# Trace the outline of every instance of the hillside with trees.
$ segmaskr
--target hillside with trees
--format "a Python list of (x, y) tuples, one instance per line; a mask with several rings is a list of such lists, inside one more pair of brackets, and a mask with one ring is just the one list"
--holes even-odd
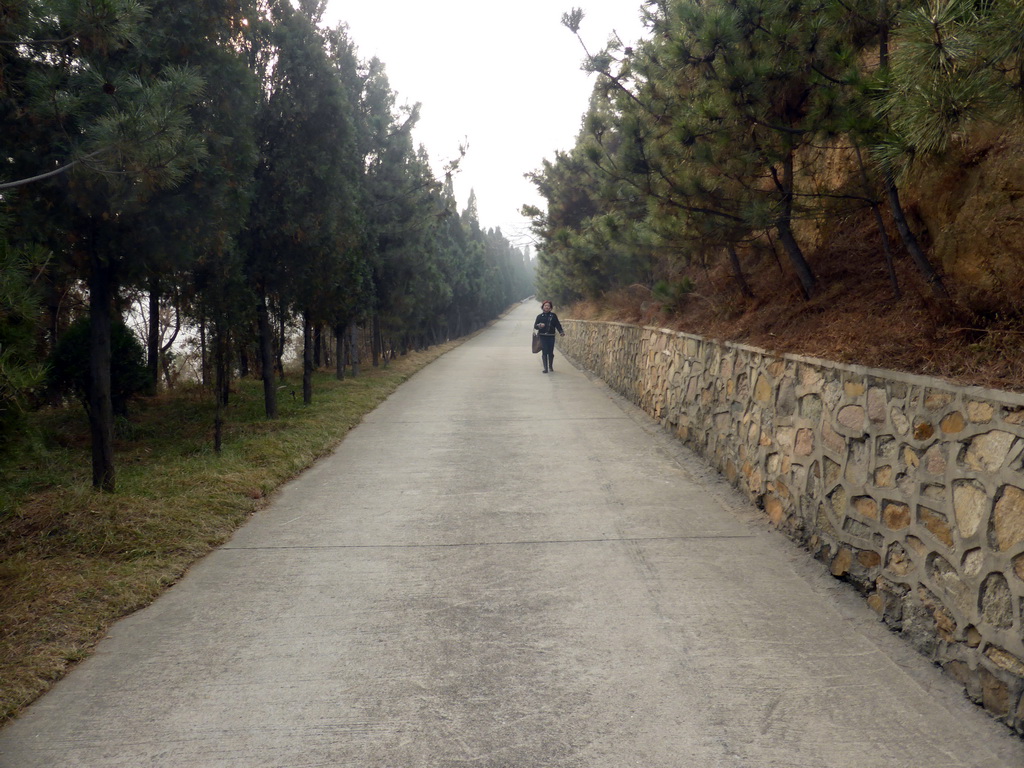
[[(273, 419), (289, 339), (298, 336), (305, 402), (312, 400), (313, 370), (333, 362), (340, 377), (355, 348), (366, 347), (374, 362), (472, 332), (533, 290), (530, 258), (496, 231), (480, 228), (473, 199), (460, 213), (452, 190), (458, 157), (436, 177), (425, 151), (412, 140), (419, 106), (400, 106), (380, 60), (362, 61), (344, 26), (328, 29), (320, 24), (327, 0), (196, 0), (185, 3), (148, 3), (135, 0), (9, 0), (0, 11), (0, 444), (23, 428), (26, 414), (46, 404), (81, 401), (90, 423), (93, 485), (102, 490), (115, 490), (114, 427), (132, 394), (170, 386), (180, 378), (183, 329), (195, 331), (199, 374), (219, 403), (214, 441), (219, 451), (233, 380), (242, 375), (262, 378), (266, 417)], [(143, 319), (142, 347), (123, 331), (129, 316)]]
[[(1011, 0), (647, 0), (642, 9), (648, 34), (631, 46), (614, 37), (603, 51), (585, 50), (584, 67), (596, 76), (592, 99), (574, 147), (557, 155), (531, 176), (547, 207), (528, 209), (538, 241), (538, 293), (574, 307), (575, 315), (660, 325), (781, 351), (948, 377), (961, 382), (1024, 391), (1024, 260), (1020, 259), (1024, 43), (1024, 6)], [(563, 16), (563, 25), (577, 36), (586, 14), (578, 8)]]

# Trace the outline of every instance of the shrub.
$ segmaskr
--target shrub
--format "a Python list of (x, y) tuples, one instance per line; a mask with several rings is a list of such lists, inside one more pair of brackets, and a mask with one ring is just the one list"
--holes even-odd
[[(59, 393), (77, 397), (88, 413), (90, 380), (89, 371), (90, 333), (88, 317), (76, 320), (61, 337), (50, 361), (49, 384)], [(115, 415), (126, 416), (128, 403), (132, 396), (146, 390), (149, 384), (144, 348), (131, 330), (122, 321), (114, 320), (111, 330), (111, 398)]]

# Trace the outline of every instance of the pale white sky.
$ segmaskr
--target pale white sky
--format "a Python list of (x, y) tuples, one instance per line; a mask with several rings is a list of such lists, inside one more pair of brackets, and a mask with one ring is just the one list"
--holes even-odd
[(460, 208), (465, 206), (471, 187), (476, 192), (481, 226), (498, 227), (515, 246), (530, 242), (527, 221), (518, 214), (523, 203), (544, 204), (523, 174), (538, 169), (544, 159), (572, 147), (593, 86), (593, 77), (579, 70), (584, 54), (577, 40), (559, 21), (575, 5), (586, 11), (581, 33), (592, 54), (600, 49), (615, 31), (629, 44), (641, 36), (640, 0), (517, 0), (514, 4), (475, 0), (391, 0), (385, 4), (350, 0), (329, 0), (324, 22), (332, 26), (341, 21), (347, 22), (361, 59), (381, 58), (399, 103), (422, 103), (416, 138), (426, 146), (436, 173), (458, 153), (459, 143), (468, 140), (469, 150), (454, 181)]

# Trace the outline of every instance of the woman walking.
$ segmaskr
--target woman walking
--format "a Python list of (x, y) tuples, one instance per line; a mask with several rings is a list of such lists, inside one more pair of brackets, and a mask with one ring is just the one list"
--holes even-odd
[(543, 301), (542, 306), (542, 313), (537, 316), (535, 323), (535, 328), (541, 340), (542, 347), (541, 351), (543, 366), (543, 373), (553, 372), (553, 354), (556, 332), (564, 337), (564, 332), (557, 316), (553, 311), (553, 304), (549, 301)]

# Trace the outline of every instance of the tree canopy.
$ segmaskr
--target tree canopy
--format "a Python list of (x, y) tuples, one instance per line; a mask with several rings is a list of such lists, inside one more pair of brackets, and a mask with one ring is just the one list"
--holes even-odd
[[(583, 68), (595, 75), (593, 96), (574, 147), (545, 162), (531, 177), (548, 206), (527, 210), (539, 240), (538, 287), (558, 300), (594, 299), (636, 283), (672, 296), (687, 286), (681, 275), (692, 266), (722, 266), (734, 277), (730, 289), (749, 295), (757, 291), (746, 279), (744, 265), (768, 253), (785, 263), (794, 287), (807, 299), (823, 290), (807, 248), (823, 221), (862, 213), (874, 217), (879, 251), (885, 258), (894, 296), (901, 294), (891, 260), (897, 246), (910, 257), (923, 283), (941, 301), (951, 295), (938, 268), (933, 265), (904, 210), (900, 189), (914, 169), (967, 139), (973, 126), (1021, 117), (1021, 4), (1008, 0), (979, 3), (972, 0), (646, 0), (639, 9), (647, 29), (643, 39), (629, 45), (615, 37), (600, 51), (585, 50)], [(563, 25), (578, 37), (586, 15), (579, 7), (563, 15)], [(831, 157), (833, 173), (823, 174), (819, 166)]]

